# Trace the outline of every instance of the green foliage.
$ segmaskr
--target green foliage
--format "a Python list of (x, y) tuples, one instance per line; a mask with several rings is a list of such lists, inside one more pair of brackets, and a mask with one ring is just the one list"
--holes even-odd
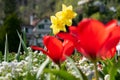
[(105, 76), (107, 74), (111, 75), (110, 76), (110, 80), (116, 80), (120, 79), (120, 75), (119, 77), (120, 73), (119, 71), (120, 69), (120, 61), (119, 56), (117, 60), (115, 56), (114, 58), (110, 60), (102, 61), (104, 66), (102, 72), (104, 75)]
[(1, 50), (0, 53), (0, 62), (2, 62), (3, 56)]
[(119, 7), (118, 5), (117, 10), (115, 17), (116, 18), (119, 20), (120, 20), (120, 5)]
[(81, 70), (77, 68), (77, 67), (74, 62), (71, 58), (67, 57), (68, 61), (72, 64), (71, 67), (72, 65), (74, 69), (78, 75), (80, 80), (87, 80), (87, 79), (84, 74), (84, 77), (83, 74)]
[(9, 54), (8, 46), (8, 42), (7, 35), (6, 33), (5, 43), (4, 56), (4, 61), (8, 61), (8, 52)]
[(16, 0), (10, 0), (12, 1), (8, 0), (3, 0), (4, 6), (4, 12), (6, 16), (10, 15), (11, 14), (16, 13), (16, 7), (17, 9), (16, 4)]
[(78, 1), (80, 0), (73, 1), (75, 0), (58, 0), (60, 1), (56, 1), (55, 8), (54, 12), (60, 11), (62, 7), (59, 7), (63, 4), (68, 5), (66, 6), (72, 5), (74, 10), (77, 10), (78, 6)]
[(17, 30), (17, 33), (19, 37), (21, 43), (25, 52), (28, 53), (27, 47), (21, 36), (19, 32)]
[(51, 73), (55, 75), (57, 76), (55, 77), (60, 77), (58, 79), (56, 78), (55, 80), (80, 80), (74, 76), (66, 71), (62, 70), (50, 69), (46, 69), (43, 71), (47, 73)]
[(16, 52), (18, 49), (19, 43), (19, 41), (20, 43), (19, 38), (17, 34), (17, 30), (19, 32), (21, 32), (21, 28), (20, 27), (21, 21), (16, 14), (12, 14), (8, 16), (5, 20), (3, 25), (0, 29), (1, 34), (0, 35), (0, 47), (1, 45), (0, 51), (2, 51), (3, 53), (4, 49), (5, 45), (4, 47), (5, 43), (5, 36), (7, 33), (8, 39), (9, 51), (12, 52)]

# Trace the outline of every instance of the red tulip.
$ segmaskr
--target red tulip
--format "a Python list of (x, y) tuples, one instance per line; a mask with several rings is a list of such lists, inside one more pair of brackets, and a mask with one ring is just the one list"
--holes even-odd
[[(120, 39), (120, 27), (117, 26), (117, 22), (116, 20), (112, 20), (106, 24), (104, 24), (97, 20), (93, 19), (84, 19), (77, 25), (79, 26), (72, 28), (74, 27), (69, 28), (69, 33), (63, 33), (59, 33), (58, 36), (64, 39), (69, 39), (74, 42), (76, 42), (76, 49), (81, 53), (88, 58), (92, 60), (96, 60), (100, 58), (104, 59), (108, 58), (112, 58), (115, 54), (115, 48)], [(69, 34), (69, 36), (73, 36), (71, 37), (73, 38), (74, 35), (75, 39), (71, 39), (68, 35)], [(67, 34), (67, 35), (65, 35), (63, 34)], [(77, 38), (77, 42), (76, 40)]]
[[(114, 48), (115, 48), (120, 39), (120, 27), (117, 26), (117, 21), (115, 20), (113, 20), (109, 22), (105, 25), (99, 21), (94, 19), (85, 19), (83, 20), (79, 23), (77, 29), (78, 27), (79, 33), (80, 43), (79, 47), (83, 49), (83, 53), (82, 54), (89, 58), (93, 60), (97, 60), (96, 59), (104, 57), (105, 58), (110, 58), (114, 56), (116, 54), (112, 52), (114, 51), (110, 51)], [(105, 56), (107, 55), (111, 55), (111, 57), (109, 56)]]
[(41, 51), (45, 54), (49, 56), (56, 64), (60, 64), (59, 63), (64, 61), (66, 56), (70, 56), (73, 52), (74, 50), (74, 46), (73, 42), (72, 42), (68, 40), (64, 40), (63, 42), (52, 36), (45, 36), (43, 40), (43, 42), (45, 46), (47, 49), (47, 51), (46, 51), (39, 47), (33, 46), (32, 45), (32, 49), (36, 50), (40, 50)]
[(67, 32), (60, 32), (57, 34), (55, 35), (61, 39), (68, 40), (72, 41), (76, 47), (78, 45), (80, 41), (79, 40), (79, 35), (77, 31), (77, 27), (75, 26), (70, 26), (69, 29), (69, 33)]
[(108, 52), (107, 52), (104, 54), (105, 53), (101, 54), (101, 57), (103, 60), (110, 59), (114, 56), (116, 52), (116, 48), (112, 48), (111, 50), (108, 50)]

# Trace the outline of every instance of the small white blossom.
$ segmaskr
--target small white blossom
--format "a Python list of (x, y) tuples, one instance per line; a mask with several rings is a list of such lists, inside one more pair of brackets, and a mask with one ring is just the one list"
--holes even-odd
[(14, 69), (18, 72), (22, 72), (24, 70), (20, 69), (16, 68), (18, 69)]
[(6, 76), (7, 77), (9, 78), (13, 76), (12, 75), (11, 73), (7, 73)]
[(38, 60), (39, 59), (35, 58), (34, 57), (33, 62), (37, 62)]
[(25, 59), (27, 62), (29, 60), (29, 56), (28, 55)]
[(41, 52), (39, 53), (37, 54), (39, 55), (43, 55), (43, 53)]
[(5, 77), (1, 76), (0, 75), (0, 80), (5, 80)]
[(35, 52), (34, 50), (34, 54), (38, 54), (38, 53), (37, 49)]
[(105, 74), (104, 80), (110, 80), (110, 75), (108, 73), (106, 76)]
[(0, 72), (4, 72), (5, 68), (3, 65), (1, 68), (0, 66)]
[(8, 62), (4, 61), (3, 60), (2, 65), (7, 67), (8, 66)]
[(23, 75), (21, 76), (26, 76), (27, 74), (27, 72), (25, 72), (21, 74)]
[(30, 51), (32, 50), (31, 47), (28, 47), (27, 50)]

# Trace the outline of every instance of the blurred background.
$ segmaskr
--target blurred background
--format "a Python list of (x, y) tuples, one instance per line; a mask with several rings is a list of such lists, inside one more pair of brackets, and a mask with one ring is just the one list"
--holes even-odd
[(11, 52), (15, 52), (19, 49), (18, 48), (20, 41), (18, 36), (17, 31), (20, 33), (24, 40), (26, 45), (28, 46), (33, 45), (43, 46), (42, 43), (42, 37), (47, 34), (50, 34), (51, 32), (50, 28), (48, 27), (51, 25), (50, 16), (55, 14), (56, 12), (61, 10), (62, 6), (60, 5), (64, 4), (68, 6), (71, 5), (72, 5), (74, 10), (78, 15), (77, 16), (73, 21), (73, 25), (77, 25), (78, 22), (82, 19), (88, 17), (97, 19), (105, 23), (112, 19), (117, 19), (119, 25), (120, 15), (120, 0), (0, 0), (0, 51), (3, 52), (5, 52), (4, 51), (6, 36), (7, 34), (8, 40), (8, 44), (10, 53)]

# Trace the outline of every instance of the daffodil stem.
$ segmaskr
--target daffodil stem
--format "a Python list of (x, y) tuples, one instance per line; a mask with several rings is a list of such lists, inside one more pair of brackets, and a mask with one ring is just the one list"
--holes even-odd
[(94, 68), (95, 72), (94, 75), (95, 73), (95, 77), (96, 79), (94, 80), (99, 80), (99, 77), (97, 67), (97, 61), (94, 62)]

